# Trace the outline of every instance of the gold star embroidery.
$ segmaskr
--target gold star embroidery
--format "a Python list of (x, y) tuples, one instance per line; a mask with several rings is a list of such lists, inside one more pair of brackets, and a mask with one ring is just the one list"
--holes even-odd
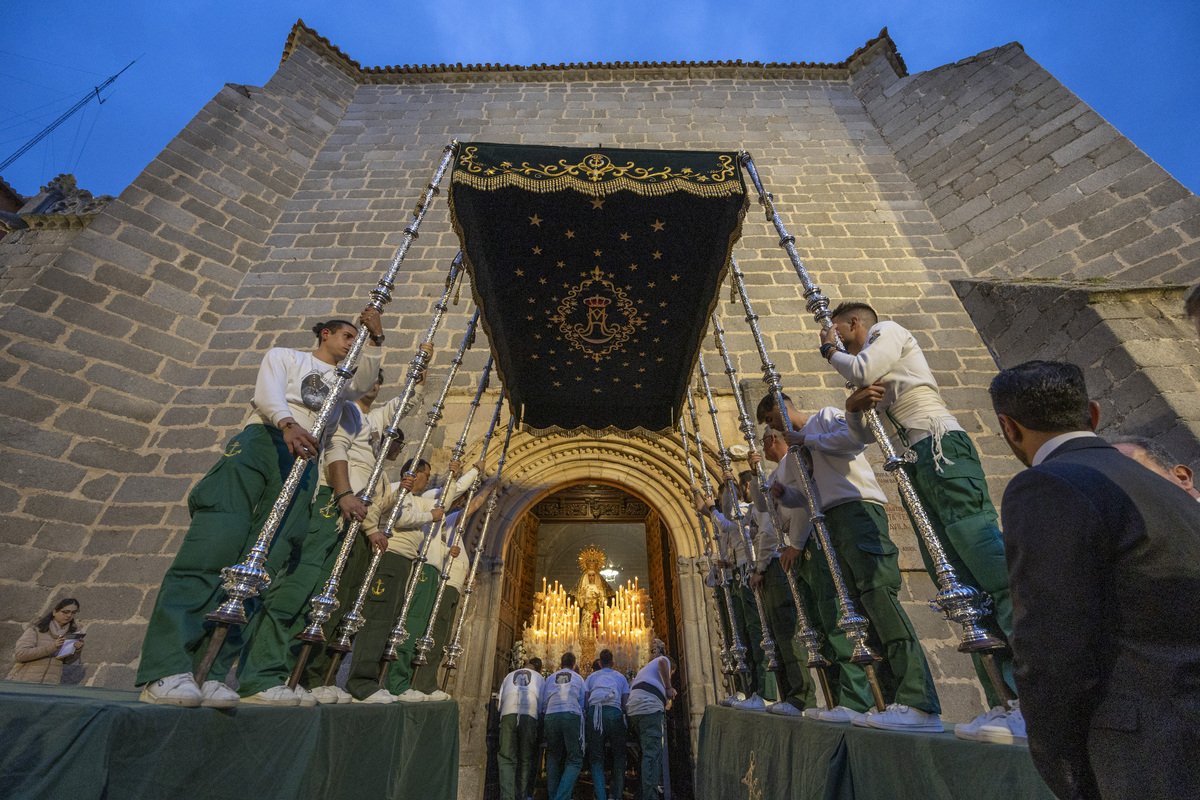
[(595, 393), (600, 393), (601, 391), (602, 390), (598, 388), (594, 388), (593, 391)]
[(644, 372), (645, 370), (645, 368), (639, 368), (638, 371), (640, 372)]
[(569, 360), (565, 364), (569, 366), (573, 365), (573, 362)]
[(659, 343), (659, 341), (660, 341), (658, 337), (655, 337), (653, 340), (654, 343)]
[(543, 220), (535, 214), (535, 215), (529, 218), (531, 226), (540, 226), (540, 224)]
[(553, 386), (557, 387), (561, 387), (561, 383), (557, 381), (555, 381), (554, 383), (553, 381)]
[[(556, 351), (552, 349), (550, 351), (549, 349), (549, 354), (554, 355), (552, 354), (556, 354)], [(540, 339), (540, 336), (539, 337)]]
[(660, 357), (655, 360), (658, 362), (662, 362), (664, 358)]
[(662, 319), (660, 323), (664, 325), (668, 324), (668, 320), (666, 319)]
[(662, 253), (659, 251), (655, 251), (652, 255), (655, 260), (661, 260)]
[(602, 251), (598, 249), (594, 251), (594, 255), (598, 258), (602, 255)]
[(630, 235), (627, 233), (622, 233), (619, 238), (623, 241), (627, 241), (630, 239)]
[(660, 301), (660, 307), (666, 307), (667, 305), (666, 301), (662, 301), (661, 303)]
[(593, 370), (598, 372), (601, 371), (601, 368), (597, 366), (597, 367), (593, 368), (595, 369)]
[[(540, 339), (541, 338), (541, 334), (537, 334), (535, 333), (534, 335), (536, 339)], [(552, 350), (551, 352), (553, 352)]]
[(652, 227), (654, 231), (664, 231), (664, 223), (657, 220), (653, 223)]
[(644, 352), (639, 352), (639, 357), (645, 357), (646, 353)]
[(527, 299), (530, 304), (535, 303), (535, 299), (531, 297)]
[(634, 387), (635, 389), (639, 389), (643, 387), (642, 386), (640, 383), (635, 383)]
[(562, 261), (558, 261), (555, 266), (561, 268), (565, 266), (565, 263)]
[(534, 318), (530, 315), (527, 315), (527, 319), (528, 321), (532, 321), (533, 319)]
[(523, 270), (519, 269), (515, 270), (515, 275), (519, 277), (523, 276), (524, 274)]
[(531, 354), (531, 358), (533, 359), (537, 359), (539, 358), (538, 354)]
[(604, 202), (604, 199), (595, 198), (590, 201), (593, 209), (602, 210)]
[(620, 380), (618, 377), (614, 377), (613, 380), (613, 382), (620, 382)]
[(671, 276), (671, 280), (674, 281), (678, 281), (679, 279), (679, 274), (675, 274)]
[(532, 250), (533, 254), (538, 255), (540, 255), (542, 251), (540, 247), (533, 247)]
[(577, 381), (581, 381), (583, 379), (579, 376), (576, 376), (575, 380)]
[(574, 232), (570, 230), (567, 230), (565, 234), (567, 239), (568, 238), (574, 238)]
[(623, 367), (627, 367), (629, 366), (629, 362), (623, 362), (622, 365)]
[(546, 278), (539, 278), (539, 283), (543, 285), (545, 285), (547, 282)]
[(555, 366), (551, 366), (548, 368), (552, 371), (556, 371), (556, 367)]
[(638, 265), (634, 264), (630, 264), (629, 269), (632, 271), (636, 271)]
[(655, 284), (656, 285), (653, 281), (648, 284), (648, 288), (652, 288), (651, 289), (655, 288)]

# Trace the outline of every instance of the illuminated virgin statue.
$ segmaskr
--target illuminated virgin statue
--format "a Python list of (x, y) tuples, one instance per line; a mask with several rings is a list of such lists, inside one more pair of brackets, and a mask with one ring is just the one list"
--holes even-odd
[(575, 601), (585, 615), (583, 623), (594, 629), (598, 628), (601, 611), (616, 594), (599, 572), (605, 564), (605, 554), (591, 544), (581, 552), (578, 559), (582, 574), (574, 592)]

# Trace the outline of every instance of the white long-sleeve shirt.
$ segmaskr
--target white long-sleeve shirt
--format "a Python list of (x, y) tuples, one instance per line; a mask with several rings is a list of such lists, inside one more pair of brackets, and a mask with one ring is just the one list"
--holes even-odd
[[(868, 330), (867, 343), (856, 357), (836, 350), (829, 361), (846, 380), (860, 387), (881, 381), (885, 390), (883, 399), (876, 407), (895, 446), (908, 446), (931, 435), (962, 429), (941, 399), (936, 382), (920, 347), (911, 333), (895, 322), (886, 320), (878, 322)], [(847, 414), (847, 424), (853, 434), (863, 443), (873, 443), (873, 438), (860, 412)]]
[(874, 471), (865, 455), (866, 447), (848, 428), (845, 412), (833, 407), (825, 407), (809, 418), (799, 432), (805, 436), (804, 443), (812, 456), (814, 481), (824, 511), (850, 501), (863, 500), (883, 505), (887, 504), (887, 498), (875, 477)]
[[(441, 572), (445, 559), (451, 550), (448, 545), (449, 537), (454, 528), (458, 523), (462, 510), (457, 510), (446, 515), (441, 535), (432, 541), (427, 555), (429, 563), (435, 566)], [(461, 593), (464, 588), (470, 565), (466, 550), (461, 541), (454, 542), (461, 549), (458, 556), (452, 557), (448, 579), (448, 585)]]
[[(365, 414), (357, 402), (350, 401), (345, 404), (325, 454), (324, 465), (339, 461), (347, 461), (350, 486), (357, 493), (366, 485), (373, 467), (380, 455), (383, 431), (388, 426), (399, 407), (401, 398), (397, 396), (384, 404), (373, 407)], [(405, 420), (423, 404), (424, 390), (418, 385), (411, 402), (404, 409)], [(383, 486), (382, 479), (377, 488), (377, 496), (382, 493), (379, 488)], [(326, 485), (324, 468), (322, 474), (322, 485)]]
[[(437, 503), (437, 488), (428, 490), (420, 496), (409, 495), (405, 501), (398, 524), (394, 527), (392, 536), (388, 541), (388, 551), (412, 559), (416, 558), (425, 534), (425, 527), (434, 523), (431, 512)], [(388, 494), (379, 502), (372, 505), (368, 513), (368, 522), (374, 516), (376, 528), (389, 513), (400, 493), (399, 483), (389, 487)], [(447, 495), (444, 499), (444, 506), (450, 506), (457, 497), (468, 489), (475, 477), (476, 470), (472, 467), (452, 485), (448, 487)], [(435, 565), (440, 569), (440, 562)]]
[[(756, 558), (755, 569), (760, 572), (764, 571), (772, 559), (778, 557), (781, 547), (781, 539), (771, 519), (769, 512), (759, 511), (747, 503), (740, 503), (740, 507), (744, 515), (749, 516)], [(736, 519), (727, 518), (720, 510), (712, 511), (711, 518), (720, 531), (728, 546), (728, 550), (735, 554), (739, 569), (745, 570), (749, 561), (743, 536)]]
[(537, 718), (539, 711), (541, 693), (544, 681), (543, 677), (533, 670), (522, 668), (509, 673), (502, 682), (499, 693), (499, 707), (501, 716), (518, 714)]
[[(319, 360), (312, 353), (283, 348), (271, 348), (264, 357), (259, 368), (250, 417), (246, 424), (257, 423), (277, 427), (280, 421), (290, 416), (309, 432), (336, 378), (334, 366)], [(344, 389), (343, 400), (354, 400), (371, 390), (379, 371), (382, 358), (382, 349), (377, 347), (364, 347), (355, 374)], [(331, 435), (337, 421), (333, 419), (327, 428), (326, 437)]]

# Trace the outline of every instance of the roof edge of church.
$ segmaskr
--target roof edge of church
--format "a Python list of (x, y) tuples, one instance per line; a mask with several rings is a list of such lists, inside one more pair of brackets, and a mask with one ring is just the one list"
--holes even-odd
[(885, 27), (880, 34), (857, 49), (846, 59), (837, 63), (811, 62), (767, 62), (734, 60), (699, 62), (599, 62), (522, 65), (496, 64), (441, 64), (364, 67), (299, 18), (289, 33), (281, 58), (281, 66), (300, 45), (306, 46), (358, 82), (366, 84), (385, 83), (466, 82), (483, 80), (521, 82), (580, 80), (662, 80), (688, 78), (797, 79), (846, 79), (879, 55), (885, 57), (900, 77), (907, 75), (906, 65)]

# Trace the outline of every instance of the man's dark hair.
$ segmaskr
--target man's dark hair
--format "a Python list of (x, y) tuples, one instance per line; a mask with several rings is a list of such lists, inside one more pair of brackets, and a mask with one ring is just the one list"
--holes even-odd
[(869, 304), (858, 302), (843, 302), (836, 307), (831, 314), (831, 319), (837, 319), (845, 315), (854, 315), (859, 317), (868, 323), (867, 328), (878, 322), (878, 316), (875, 310)]
[(562, 654), (560, 661), (560, 668), (573, 668), (576, 663), (576, 658), (574, 654), (570, 652), (566, 652)]
[(534, 657), (529, 659), (528, 663), (534, 670), (540, 674), (543, 669), (543, 664), (540, 658)]
[(382, 386), (384, 385), (385, 381), (384, 377), (384, 373), (382, 369), (380, 369), (377, 375), (377, 382)]
[[(767, 414), (775, 410), (776, 406), (776, 401), (775, 396), (772, 392), (768, 392), (758, 404), (756, 411), (756, 418), (758, 423), (765, 423)], [(791, 398), (785, 393), (780, 392), (783, 398), (788, 403), (793, 402)]]
[(1030, 361), (1001, 372), (993, 379), (989, 389), (995, 412), (1009, 417), (1029, 430), (1041, 432), (1068, 432), (1092, 429), (1088, 396), (1082, 370), (1070, 362)]
[(1143, 450), (1151, 460), (1165, 471), (1170, 473), (1179, 463), (1165, 447), (1153, 440), (1142, 436), (1124, 435), (1108, 439), (1110, 444), (1130, 444)]
[(429, 467), (429, 463), (423, 459), (417, 459), (414, 466), (414, 459), (410, 458), (404, 464), (402, 468), (402, 473), (414, 473)]
[(326, 322), (320, 322), (313, 326), (312, 330), (316, 337), (319, 343), (322, 337), (322, 332), (327, 330), (331, 332), (336, 332), (341, 326), (347, 326), (357, 331), (357, 326), (347, 320), (337, 319), (333, 319)]
[(608, 649), (604, 649), (599, 653), (598, 662), (602, 668), (612, 668), (614, 658), (612, 651)]
[(592, 662), (592, 671), (594, 672), (599, 671), (602, 667), (601, 663), (598, 658)]
[(1185, 297), (1184, 304), (1185, 313), (1188, 318), (1193, 319), (1200, 315), (1200, 283), (1190, 289)]

